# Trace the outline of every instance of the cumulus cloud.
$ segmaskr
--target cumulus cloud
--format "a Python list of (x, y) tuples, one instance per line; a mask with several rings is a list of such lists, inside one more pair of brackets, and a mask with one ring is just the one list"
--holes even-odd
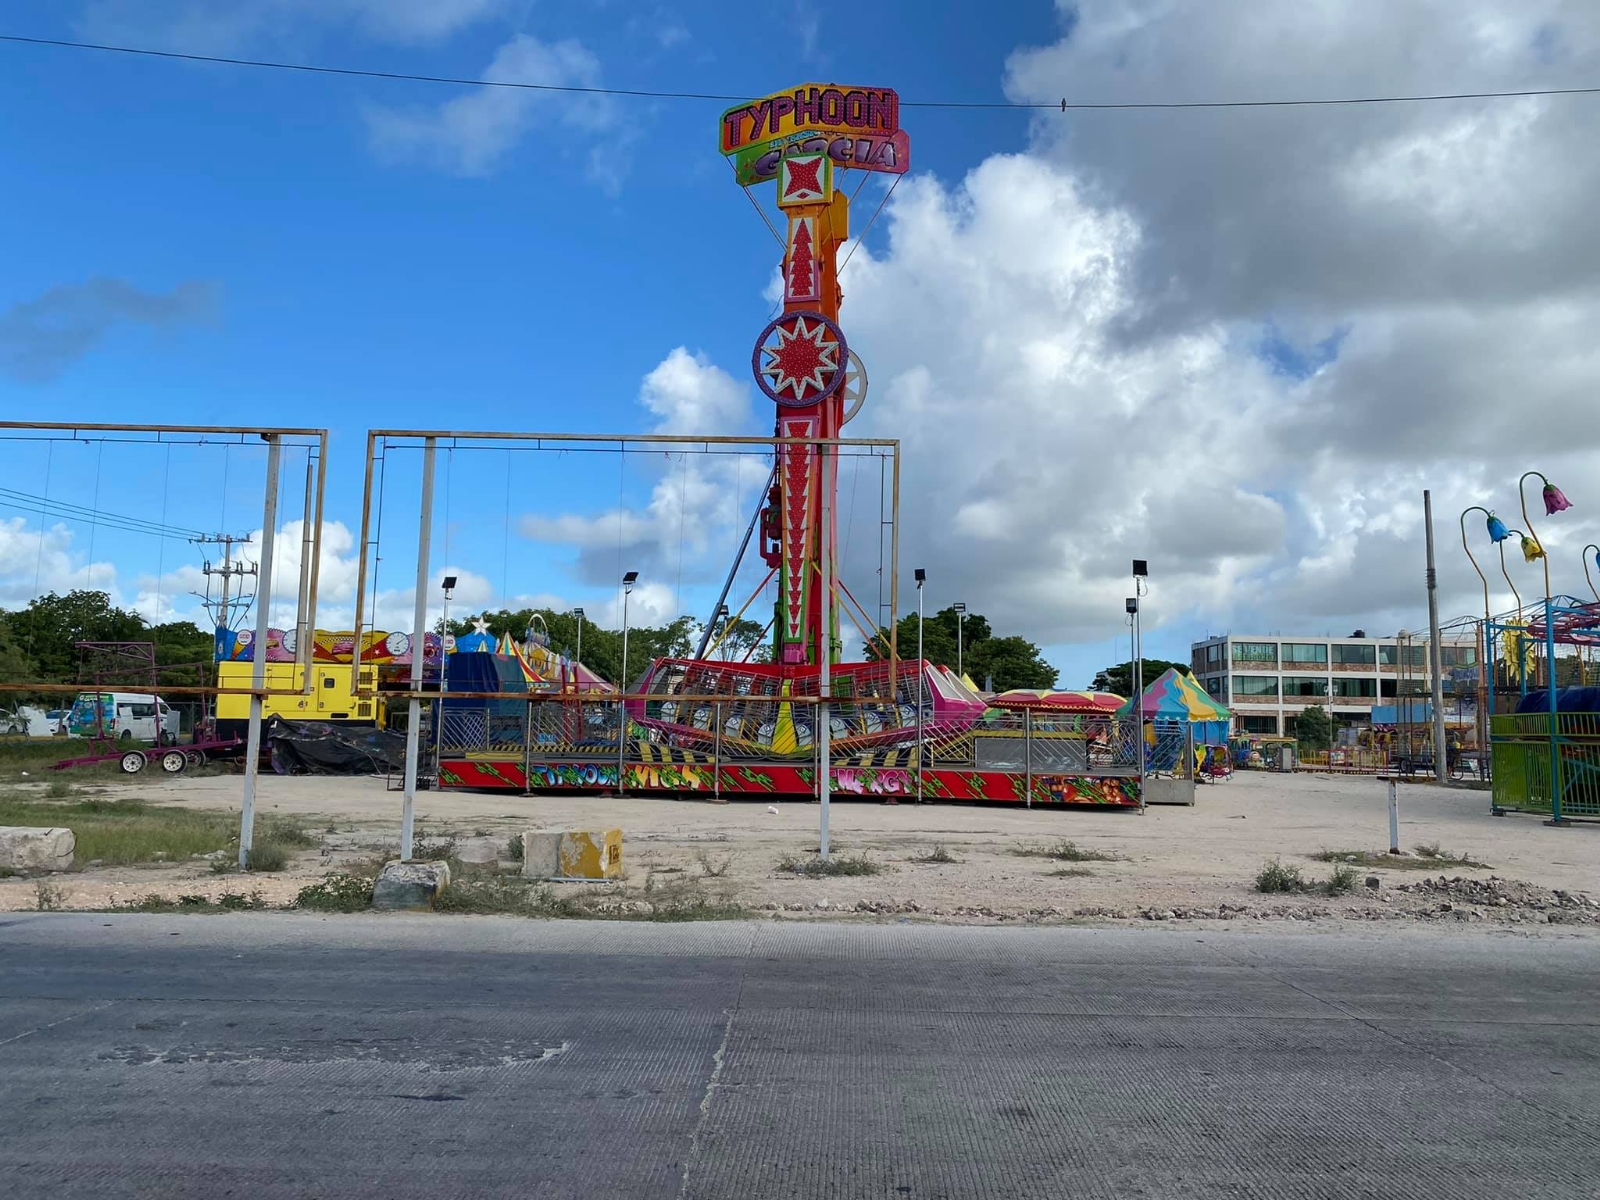
[(120, 278), (94, 278), (81, 283), (56, 285), (31, 300), (16, 303), (0, 314), (0, 372), (19, 380), (35, 382), (53, 379), (90, 352), (118, 325), (133, 324), (155, 329), (203, 320), (215, 315), (220, 299), (220, 289), (213, 283), (196, 280), (182, 282), (166, 293), (146, 291)]
[(0, 518), (0, 610), (24, 607), (34, 598), (53, 592), (62, 593), (73, 589), (92, 588), (117, 593), (117, 569), (111, 562), (91, 558), (86, 547), (80, 549), (75, 543), (74, 532), (64, 524), (42, 525), (25, 516)]
[[(488, 176), (523, 137), (537, 126), (561, 126), (591, 133), (615, 125), (619, 115), (610, 97), (505, 88), (475, 88), (433, 107), (371, 108), (366, 114), (372, 146), (380, 159), (394, 164), (416, 163), (465, 176)], [(518, 35), (500, 47), (482, 75), (486, 80), (558, 86), (594, 87), (600, 83), (600, 63), (578, 40), (547, 43), (529, 35)], [(590, 166), (599, 172), (603, 165), (596, 159)]]

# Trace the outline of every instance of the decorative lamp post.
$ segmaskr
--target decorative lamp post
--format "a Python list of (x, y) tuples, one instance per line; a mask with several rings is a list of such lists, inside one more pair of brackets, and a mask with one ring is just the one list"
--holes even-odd
[[(1571, 507), (1570, 502), (1559, 487), (1553, 484), (1539, 471), (1527, 471), (1519, 479), (1519, 498), (1525, 523), (1530, 537), (1526, 540), (1532, 543), (1532, 551), (1524, 544), (1525, 559), (1531, 562), (1536, 558), (1543, 559), (1544, 593), (1548, 608), (1552, 594), (1548, 559), (1539, 543), (1537, 533), (1529, 516), (1525, 493), (1525, 482), (1530, 477), (1537, 476), (1543, 485), (1541, 493), (1545, 508), (1545, 515), (1552, 516)], [(1554, 664), (1547, 664), (1547, 682), (1553, 686), (1554, 678)]]
[[(435, 725), (435, 786), (439, 786), (441, 771), (442, 737), (445, 714), (444, 703), (447, 689), (449, 622), (448, 612), (451, 595), (458, 582), (457, 576), (447, 575), (442, 579), (443, 609), (440, 640), (441, 668), (439, 688), (438, 716)], [(425, 655), (426, 642), (424, 636), (413, 652)]]
[(1583, 563), (1585, 576), (1592, 593), (1596, 596), (1597, 601), (1600, 601), (1600, 589), (1597, 589), (1589, 570), (1589, 552), (1594, 551), (1594, 559), (1596, 566), (1600, 568), (1600, 546), (1592, 543), (1583, 546)]

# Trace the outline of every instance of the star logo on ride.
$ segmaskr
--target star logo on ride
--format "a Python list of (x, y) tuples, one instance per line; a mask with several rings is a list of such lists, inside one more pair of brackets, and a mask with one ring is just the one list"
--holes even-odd
[(829, 328), (823, 323), (810, 323), (800, 315), (788, 327), (781, 325), (775, 330), (778, 344), (762, 348), (767, 360), (762, 372), (770, 381), (772, 391), (779, 395), (788, 392), (797, 404), (827, 393), (830, 381), (840, 368), (839, 343), (831, 338)]
[(785, 199), (816, 196), (820, 197), (825, 189), (820, 177), (824, 162), (821, 157), (810, 159), (795, 159), (788, 164), (787, 179), (787, 187), (784, 193)]

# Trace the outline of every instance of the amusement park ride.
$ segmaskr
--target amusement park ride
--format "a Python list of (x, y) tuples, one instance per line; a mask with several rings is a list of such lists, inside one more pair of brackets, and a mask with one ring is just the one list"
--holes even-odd
[[(892, 628), (870, 662), (842, 662), (838, 615), (845, 604), (866, 615), (839, 577), (834, 522), (839, 456), (851, 444), (842, 431), (865, 403), (868, 375), (842, 330), (839, 250), (850, 236), (850, 197), (836, 183), (845, 170), (903, 174), (910, 166), (908, 134), (899, 125), (900, 103), (894, 90), (810, 83), (729, 109), (720, 118), (720, 146), (742, 187), (773, 186), (784, 249), (782, 309), (757, 336), (751, 359), (755, 382), (774, 407), (773, 476), (752, 527), (759, 528), (759, 554), (775, 587), (769, 662), (728, 662), (709, 657), (703, 640), (694, 658), (655, 660), (638, 681), (624, 680), (626, 718), (618, 722), (618, 702), (554, 700), (490, 711), (479, 701), (445, 699), (438, 771), (440, 787), (580, 788), (817, 794), (818, 741), (827, 743), (832, 791), (897, 797), (1137, 804), (1138, 772), (1109, 747), (1118, 739), (1079, 720), (1036, 732), (1026, 716), (983, 730), (988, 706), (976, 691), (946, 667), (900, 659)], [(827, 695), (827, 737), (819, 737), (814, 703)]]

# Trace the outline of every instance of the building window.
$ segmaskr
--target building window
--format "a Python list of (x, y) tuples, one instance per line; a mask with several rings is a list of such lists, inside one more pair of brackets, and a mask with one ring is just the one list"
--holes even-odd
[(1207, 678), (1205, 681), (1205, 689), (1210, 696), (1220, 698), (1223, 693), (1223, 679), (1219, 676)]
[(1426, 646), (1413, 644), (1403, 648), (1396, 644), (1378, 646), (1378, 662), (1384, 666), (1394, 666), (1404, 661), (1406, 665), (1413, 667), (1422, 667), (1426, 665)]
[(1476, 646), (1441, 646), (1442, 666), (1449, 668), (1454, 667), (1475, 667), (1478, 663)]
[(1283, 648), (1283, 663), (1310, 664), (1325, 665), (1328, 661), (1328, 646), (1323, 643), (1284, 643)]
[(1328, 693), (1328, 682), (1325, 678), (1314, 676), (1283, 676), (1283, 695), (1294, 697), (1326, 697)]
[(1208, 663), (1216, 663), (1220, 661), (1222, 656), (1221, 652), (1222, 648), (1220, 643), (1213, 643), (1205, 646), (1205, 661)]
[(1278, 717), (1269, 715), (1242, 715), (1238, 718), (1242, 732), (1249, 734), (1277, 735), (1279, 732)]
[(1380, 698), (1389, 699), (1397, 697), (1397, 681), (1390, 679), (1383, 679), (1379, 681), (1380, 687)]
[(1277, 643), (1267, 642), (1234, 642), (1232, 648), (1232, 658), (1235, 663), (1246, 663), (1276, 666), (1278, 659)]
[(1373, 666), (1376, 662), (1376, 647), (1371, 645), (1336, 645), (1332, 647), (1333, 663), (1337, 665), (1352, 666)]
[(1252, 697), (1277, 697), (1279, 693), (1277, 677), (1269, 676), (1235, 675), (1233, 679), (1233, 694), (1235, 698)]
[(1341, 678), (1333, 680), (1333, 693), (1335, 697), (1346, 698), (1375, 698), (1377, 694), (1377, 681), (1373, 679), (1353, 678)]

